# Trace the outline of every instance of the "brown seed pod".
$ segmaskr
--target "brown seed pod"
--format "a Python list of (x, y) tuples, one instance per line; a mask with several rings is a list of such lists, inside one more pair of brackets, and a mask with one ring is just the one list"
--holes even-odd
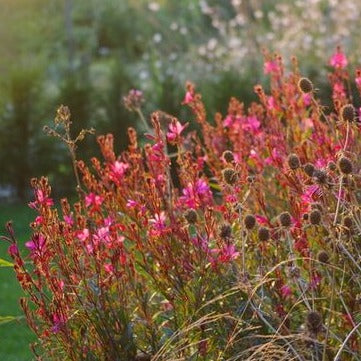
[(310, 311), (307, 315), (307, 321), (306, 323), (308, 331), (312, 333), (312, 334), (316, 334), (320, 332), (322, 329), (322, 317), (319, 312), (315, 311)]
[(234, 156), (232, 152), (228, 150), (226, 150), (225, 152), (224, 150), (223, 157), (227, 163), (232, 163), (234, 160)]
[(314, 209), (309, 215), (310, 223), (313, 225), (319, 225), (321, 221), (321, 213), (318, 209)]
[(336, 163), (332, 161), (329, 161), (327, 167), (330, 171), (335, 171), (337, 168)]
[(313, 164), (311, 163), (306, 163), (303, 168), (304, 172), (310, 177), (312, 177), (315, 170), (315, 168)]
[(262, 242), (268, 241), (270, 237), (270, 233), (268, 228), (266, 227), (260, 227), (258, 231), (258, 239)]
[(355, 116), (355, 110), (352, 104), (346, 104), (348, 105), (344, 105), (341, 110), (341, 114), (342, 120), (347, 122), (351, 122), (354, 120)]
[(299, 168), (300, 166), (300, 161), (299, 157), (295, 154), (290, 154), (288, 157), (287, 161), (290, 168), (290, 169), (294, 170)]
[(230, 238), (232, 234), (232, 229), (230, 225), (228, 224), (224, 224), (220, 226), (219, 234), (220, 238), (225, 239)]
[(349, 158), (343, 156), (343, 157), (340, 158), (338, 162), (338, 166), (340, 170), (343, 174), (347, 175), (351, 173), (352, 173), (353, 169), (352, 163)]
[(249, 230), (253, 228), (254, 228), (254, 227), (256, 223), (256, 218), (252, 215), (248, 214), (250, 215), (246, 215), (246, 217), (244, 219), (244, 223), (245, 227)]
[(313, 85), (311, 81), (307, 78), (303, 77), (302, 79), (301, 77), (298, 83), (298, 86), (299, 90), (303, 93), (311, 93), (313, 90)]
[(291, 216), (289, 212), (282, 212), (279, 216), (279, 221), (281, 225), (281, 226), (286, 227), (290, 227), (292, 223), (292, 221)]
[(235, 171), (231, 168), (227, 168), (222, 171), (223, 178), (226, 183), (230, 185), (234, 185), (236, 182), (238, 178), (237, 172)]
[(353, 221), (351, 217), (350, 216), (346, 216), (343, 220), (343, 224), (346, 228), (351, 229), (353, 225)]
[(193, 224), (196, 223), (197, 219), (197, 212), (195, 210), (191, 209), (190, 209), (185, 212), (184, 217), (189, 224)]
[(328, 263), (329, 259), (329, 256), (327, 252), (323, 250), (322, 250), (318, 252), (317, 257), (318, 260), (323, 263)]

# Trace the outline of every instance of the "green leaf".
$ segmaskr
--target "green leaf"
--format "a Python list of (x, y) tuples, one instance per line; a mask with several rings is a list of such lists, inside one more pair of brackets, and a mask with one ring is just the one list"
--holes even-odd
[(13, 267), (14, 265), (14, 264), (1, 258), (0, 259), (0, 267)]
[(0, 316), (0, 325), (3, 324), (13, 321), (18, 317), (12, 316)]

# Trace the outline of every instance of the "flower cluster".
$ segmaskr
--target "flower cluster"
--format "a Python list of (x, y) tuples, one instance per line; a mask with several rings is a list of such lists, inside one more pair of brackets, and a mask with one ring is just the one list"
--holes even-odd
[[(188, 84), (183, 105), (189, 107), (201, 133), (185, 131), (187, 122), (170, 117), (164, 128), (160, 121), (161, 112), (154, 112), (151, 119), (153, 128), (147, 145), (139, 147), (135, 130), (129, 129), (129, 149), (118, 156), (114, 152), (112, 135), (99, 136), (98, 141), (103, 159), (92, 158), (90, 164), (78, 160), (76, 165), (81, 178), (78, 201), (73, 204), (62, 198), (59, 208), (54, 206), (47, 178), (32, 180), (35, 200), (29, 205), (39, 213), (32, 225), (34, 234), (25, 245), (30, 252), (22, 257), (10, 227), (9, 248), (19, 282), (27, 295), (21, 302), (29, 324), (39, 339), (33, 349), (39, 359), (66, 360), (177, 360), (202, 359), (256, 360), (277, 359), (318, 360), (342, 356), (344, 360), (358, 360), (361, 352), (361, 339), (357, 318), (361, 310), (360, 255), (361, 214), (360, 129), (358, 112), (354, 109), (348, 85), (351, 75), (346, 71), (347, 58), (339, 47), (331, 59), (332, 108), (326, 110), (317, 99), (311, 79), (302, 78), (295, 62), (292, 73), (286, 73), (281, 57), (265, 54), (265, 71), (270, 77), (270, 92), (257, 85), (253, 88), (260, 100), (247, 107), (234, 97), (230, 100), (227, 114), (216, 114), (214, 123), (208, 122), (205, 107), (193, 84)], [(355, 79), (358, 89), (360, 76), (357, 72)]]

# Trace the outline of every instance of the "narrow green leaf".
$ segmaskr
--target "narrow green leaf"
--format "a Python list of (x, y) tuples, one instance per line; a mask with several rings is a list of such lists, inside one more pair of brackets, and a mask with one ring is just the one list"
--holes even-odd
[(12, 263), (1, 258), (0, 259), (0, 267), (12, 267), (14, 266), (13, 263)]

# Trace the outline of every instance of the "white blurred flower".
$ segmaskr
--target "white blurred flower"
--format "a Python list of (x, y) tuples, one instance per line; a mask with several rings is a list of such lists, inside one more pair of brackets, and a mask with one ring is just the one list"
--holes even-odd
[(160, 8), (160, 4), (156, 2), (150, 2), (148, 5), (148, 9), (154, 12), (157, 12)]

